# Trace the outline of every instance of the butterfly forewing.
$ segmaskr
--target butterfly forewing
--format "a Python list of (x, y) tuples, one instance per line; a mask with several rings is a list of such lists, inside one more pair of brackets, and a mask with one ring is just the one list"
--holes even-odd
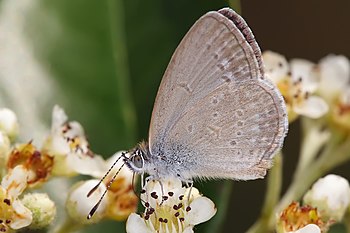
[[(263, 79), (263, 73), (261, 65), (261, 54), (252, 34), (242, 18), (231, 10), (227, 9), (219, 12), (209, 12), (198, 20), (183, 39), (173, 55), (161, 83), (153, 110), (149, 136), (149, 148), (152, 156), (162, 156), (168, 160), (181, 157), (179, 164), (181, 176), (187, 178), (191, 178), (195, 176), (206, 177), (223, 177), (239, 179), (251, 179), (263, 176), (269, 166), (272, 154), (281, 145), (286, 130), (285, 111), (282, 98), (271, 84)], [(214, 171), (224, 167), (226, 171), (222, 169), (214, 175)]]

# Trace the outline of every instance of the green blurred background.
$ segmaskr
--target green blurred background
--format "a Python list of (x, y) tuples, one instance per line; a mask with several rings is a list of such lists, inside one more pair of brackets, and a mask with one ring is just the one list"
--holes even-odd
[[(28, 121), (32, 114), (39, 116), (49, 125), (51, 111), (53, 104), (60, 104), (67, 112), (70, 118), (79, 121), (85, 128), (93, 151), (107, 157), (116, 151), (132, 147), (139, 141), (147, 138), (149, 123), (153, 104), (159, 83), (171, 56), (179, 42), (195, 20), (208, 11), (219, 9), (230, 4), (240, 11), (252, 29), (262, 50), (273, 50), (283, 54), (289, 58), (298, 57), (310, 59), (315, 62), (329, 53), (343, 54), (349, 57), (350, 53), (349, 14), (350, 0), (327, 1), (311, 0), (282, 1), (276, 0), (264, 1), (245, 0), (240, 3), (236, 1), (200, 0), (162, 0), (145, 1), (133, 0), (53, 0), (49, 1), (39, 0), (0, 0), (0, 64), (6, 71), (0, 71), (1, 90), (9, 96), (3, 103), (14, 109), (20, 116), (23, 124), (30, 124), (24, 128), (28, 136), (36, 126)], [(212, 198), (219, 206), (219, 212), (227, 207), (228, 212), (220, 217), (220, 212), (211, 222), (197, 226), (197, 232), (213, 232), (212, 229), (217, 228), (217, 232), (244, 232), (258, 217), (264, 195), (265, 180), (245, 182), (234, 182), (232, 193), (226, 198), (232, 187), (232, 181), (201, 182), (195, 184), (204, 194)], [(298, 153), (299, 139), (298, 122), (291, 127), (286, 141), (284, 167), (284, 190), (290, 181)], [(87, 227), (85, 232), (125, 232), (124, 223), (109, 222)], [(20, 91), (16, 92), (6, 86), (7, 81), (17, 79), (21, 80)], [(348, 164), (335, 172), (349, 178)], [(33, 102), (26, 98), (23, 93), (35, 93)], [(26, 99), (21, 102), (23, 107), (12, 107), (17, 104), (16, 97)], [(25, 107), (37, 110), (36, 113), (28, 111), (23, 113)], [(30, 59), (34, 70), (30, 68), (26, 59)], [(23, 49), (30, 54), (29, 58), (23, 55)], [(11, 64), (13, 69), (7, 70), (5, 64)]]

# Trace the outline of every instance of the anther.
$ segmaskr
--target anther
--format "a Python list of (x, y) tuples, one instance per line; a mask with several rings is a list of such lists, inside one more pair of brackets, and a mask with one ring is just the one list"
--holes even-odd
[(7, 204), (9, 207), (11, 205), (11, 201), (8, 199), (4, 199), (3, 202)]
[(177, 217), (181, 214), (178, 212), (177, 212), (173, 215), (176, 217)]
[(159, 196), (155, 193), (157, 192), (152, 192), (151, 195), (152, 198), (157, 199), (158, 197)]
[(179, 217), (180, 222), (183, 222), (185, 220), (182, 216), (180, 219)]
[(184, 195), (180, 195), (179, 198), (179, 200), (183, 200)]
[(186, 209), (187, 213), (188, 212), (192, 209), (191, 208), (189, 205)]
[(173, 192), (168, 192), (168, 194), (171, 198), (174, 194)]
[(143, 189), (139, 192), (142, 194), (146, 193), (146, 190)]
[(145, 206), (147, 209), (150, 205), (148, 202), (145, 202)]
[(163, 218), (159, 218), (159, 222), (163, 222), (164, 221)]

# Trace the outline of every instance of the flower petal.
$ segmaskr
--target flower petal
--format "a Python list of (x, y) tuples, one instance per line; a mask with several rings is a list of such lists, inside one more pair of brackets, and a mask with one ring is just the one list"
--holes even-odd
[(321, 233), (321, 231), (319, 227), (317, 225), (313, 224), (309, 224), (304, 227), (294, 232), (295, 233)]
[(186, 227), (182, 233), (193, 233), (194, 231), (193, 232), (193, 227), (191, 226), (187, 227)]
[(289, 65), (286, 59), (283, 55), (270, 51), (265, 51), (263, 54), (263, 58), (265, 66), (266, 73), (268, 78), (274, 82), (276, 84), (288, 74), (289, 70)]
[(57, 105), (55, 105), (53, 109), (52, 118), (52, 124), (51, 129), (53, 133), (54, 133), (60, 130), (61, 126), (68, 120), (68, 118), (66, 114), (62, 108)]
[(147, 233), (151, 233), (150, 229), (147, 226), (145, 222), (138, 214), (134, 213), (133, 213), (129, 215), (129, 216), (126, 223), (126, 232), (129, 233), (138, 233), (142, 232)]
[(311, 96), (308, 98), (300, 104), (298, 105), (293, 106), (293, 110), (297, 113), (311, 118), (318, 118), (322, 116), (327, 113), (329, 109), (328, 105), (321, 97), (315, 96)]
[(12, 198), (16, 198), (23, 192), (27, 185), (28, 173), (28, 171), (21, 165), (17, 165), (14, 169), (10, 170), (8, 174), (4, 177), (1, 183), (2, 187), (7, 190), (8, 195), (12, 197)]
[(302, 80), (302, 87), (303, 91), (306, 91), (312, 93), (317, 89), (319, 83), (319, 79), (315, 71), (315, 64), (307, 60), (303, 59), (292, 59), (290, 62), (292, 78), (295, 81)]
[(209, 198), (203, 197), (197, 197), (190, 205), (191, 209), (188, 213), (187, 220), (188, 223), (192, 225), (196, 225), (200, 223), (204, 222), (208, 220), (214, 216), (217, 210), (214, 204)]
[(82, 154), (69, 153), (67, 157), (66, 163), (70, 166), (72, 170), (80, 174), (86, 175), (90, 175), (94, 177), (99, 178), (103, 176), (107, 170), (105, 170), (105, 163), (104, 159), (100, 156), (96, 155), (92, 157)]
[(350, 86), (346, 86), (348, 87), (344, 88), (341, 94), (340, 99), (341, 104), (345, 106), (350, 106)]
[(329, 55), (319, 61), (320, 77), (320, 85), (319, 89), (321, 94), (328, 99), (334, 98), (339, 91), (349, 82), (350, 74), (350, 64), (348, 58), (344, 56), (340, 55)]
[(31, 211), (22, 204), (21, 201), (17, 200), (15, 200), (14, 202), (13, 200), (12, 206), (15, 212), (13, 218), (12, 216), (11, 223), (8, 225), (13, 229), (19, 229), (27, 226), (31, 224), (32, 220), (32, 215)]

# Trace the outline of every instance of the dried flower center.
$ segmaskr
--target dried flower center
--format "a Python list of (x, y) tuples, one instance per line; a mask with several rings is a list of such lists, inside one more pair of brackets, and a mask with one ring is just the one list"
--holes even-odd
[(292, 202), (281, 214), (280, 219), (284, 227), (285, 231), (295, 231), (309, 224), (315, 224), (320, 227), (324, 226), (322, 221), (319, 217), (318, 214), (317, 209), (307, 205), (305, 206), (299, 206), (299, 203), (295, 202)]
[(12, 169), (18, 165), (23, 165), (27, 170), (31, 171), (31, 175), (28, 179), (28, 184), (33, 184), (40, 181), (45, 181), (48, 177), (51, 172), (53, 165), (53, 157), (47, 154), (44, 154), (39, 151), (29, 142), (29, 143), (21, 145), (16, 148), (11, 152), (7, 165), (8, 169)]

